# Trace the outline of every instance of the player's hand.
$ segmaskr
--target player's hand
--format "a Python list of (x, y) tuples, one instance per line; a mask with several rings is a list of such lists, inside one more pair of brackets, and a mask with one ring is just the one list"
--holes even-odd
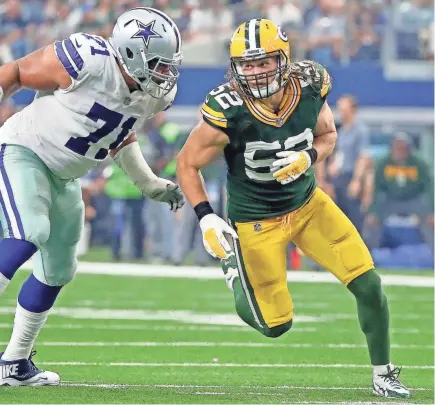
[(150, 185), (148, 190), (147, 188), (146, 196), (156, 201), (168, 203), (170, 205), (170, 209), (175, 212), (182, 207), (185, 203), (185, 199), (183, 194), (179, 186), (171, 181), (162, 178), (158, 178)]
[(288, 151), (277, 152), (276, 156), (281, 159), (274, 161), (272, 165), (275, 170), (273, 176), (277, 181), (284, 185), (294, 181), (307, 171), (311, 165), (311, 159), (308, 153), (304, 151), (300, 152)]
[(223, 259), (228, 257), (232, 252), (231, 247), (225, 237), (225, 233), (230, 235), (235, 238), (238, 238), (237, 233), (221, 218), (213, 213), (204, 216), (199, 222), (203, 237), (203, 243), (206, 250), (212, 257)]

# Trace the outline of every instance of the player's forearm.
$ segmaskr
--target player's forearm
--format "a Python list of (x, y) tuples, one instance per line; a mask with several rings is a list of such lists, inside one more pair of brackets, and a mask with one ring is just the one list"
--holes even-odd
[(0, 102), (11, 96), (17, 91), (21, 88), (19, 69), (18, 64), (14, 61), (6, 64), (0, 67)]
[(317, 156), (316, 163), (324, 161), (327, 157), (331, 155), (334, 149), (337, 137), (337, 132), (334, 130), (314, 137), (313, 147), (317, 152)]
[(196, 206), (200, 203), (208, 200), (201, 174), (199, 170), (185, 162), (183, 159), (178, 159), (177, 164), (177, 176), (182, 190), (192, 207)]
[(154, 173), (145, 160), (138, 144), (136, 140), (130, 140), (116, 151), (111, 152), (113, 159), (124, 172), (143, 193), (145, 195), (149, 195), (154, 188), (154, 185), (159, 179)]

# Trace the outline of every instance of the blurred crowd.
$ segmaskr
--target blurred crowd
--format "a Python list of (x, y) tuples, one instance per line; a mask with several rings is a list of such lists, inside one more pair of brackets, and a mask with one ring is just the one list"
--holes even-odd
[(108, 37), (117, 16), (127, 9), (139, 6), (151, 6), (167, 12), (177, 23), (186, 44), (197, 42), (214, 41), (219, 37), (228, 41), (235, 27), (242, 22), (252, 18), (266, 17), (281, 25), (291, 39), (295, 39), (293, 53), (298, 58), (308, 57), (328, 66), (335, 62), (376, 61), (381, 59), (382, 45), (396, 47), (395, 57), (402, 59), (433, 59), (433, 34), (434, 6), (431, 0), (212, 0), (25, 0), (4, 0), (0, 5), (0, 64), (23, 56), (34, 50), (51, 42), (56, 38), (61, 38), (78, 31), (90, 31)]

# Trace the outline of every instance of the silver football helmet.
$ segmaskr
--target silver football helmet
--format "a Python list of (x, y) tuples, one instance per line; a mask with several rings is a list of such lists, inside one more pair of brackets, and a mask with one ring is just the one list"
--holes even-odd
[(109, 41), (117, 56), (121, 65), (129, 76), (138, 83), (142, 90), (148, 92), (153, 98), (162, 98), (172, 90), (178, 80), (179, 74), (177, 66), (181, 64), (183, 56), (181, 50), (181, 35), (173, 20), (161, 11), (146, 7), (132, 9), (124, 13), (118, 18)]

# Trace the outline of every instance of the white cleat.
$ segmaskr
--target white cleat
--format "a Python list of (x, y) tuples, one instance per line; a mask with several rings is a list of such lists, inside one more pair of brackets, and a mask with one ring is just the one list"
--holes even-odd
[(0, 354), (0, 386), (52, 386), (59, 385), (60, 381), (60, 376), (53, 372), (41, 370), (34, 365), (32, 358), (36, 352), (32, 352), (29, 359), (24, 359), (13, 361), (2, 360)]
[(383, 374), (373, 373), (373, 392), (376, 396), (392, 398), (409, 398), (411, 395), (410, 391), (400, 382), (399, 377), (402, 368), (395, 367), (392, 365), (387, 365), (386, 367), (387, 371)]

